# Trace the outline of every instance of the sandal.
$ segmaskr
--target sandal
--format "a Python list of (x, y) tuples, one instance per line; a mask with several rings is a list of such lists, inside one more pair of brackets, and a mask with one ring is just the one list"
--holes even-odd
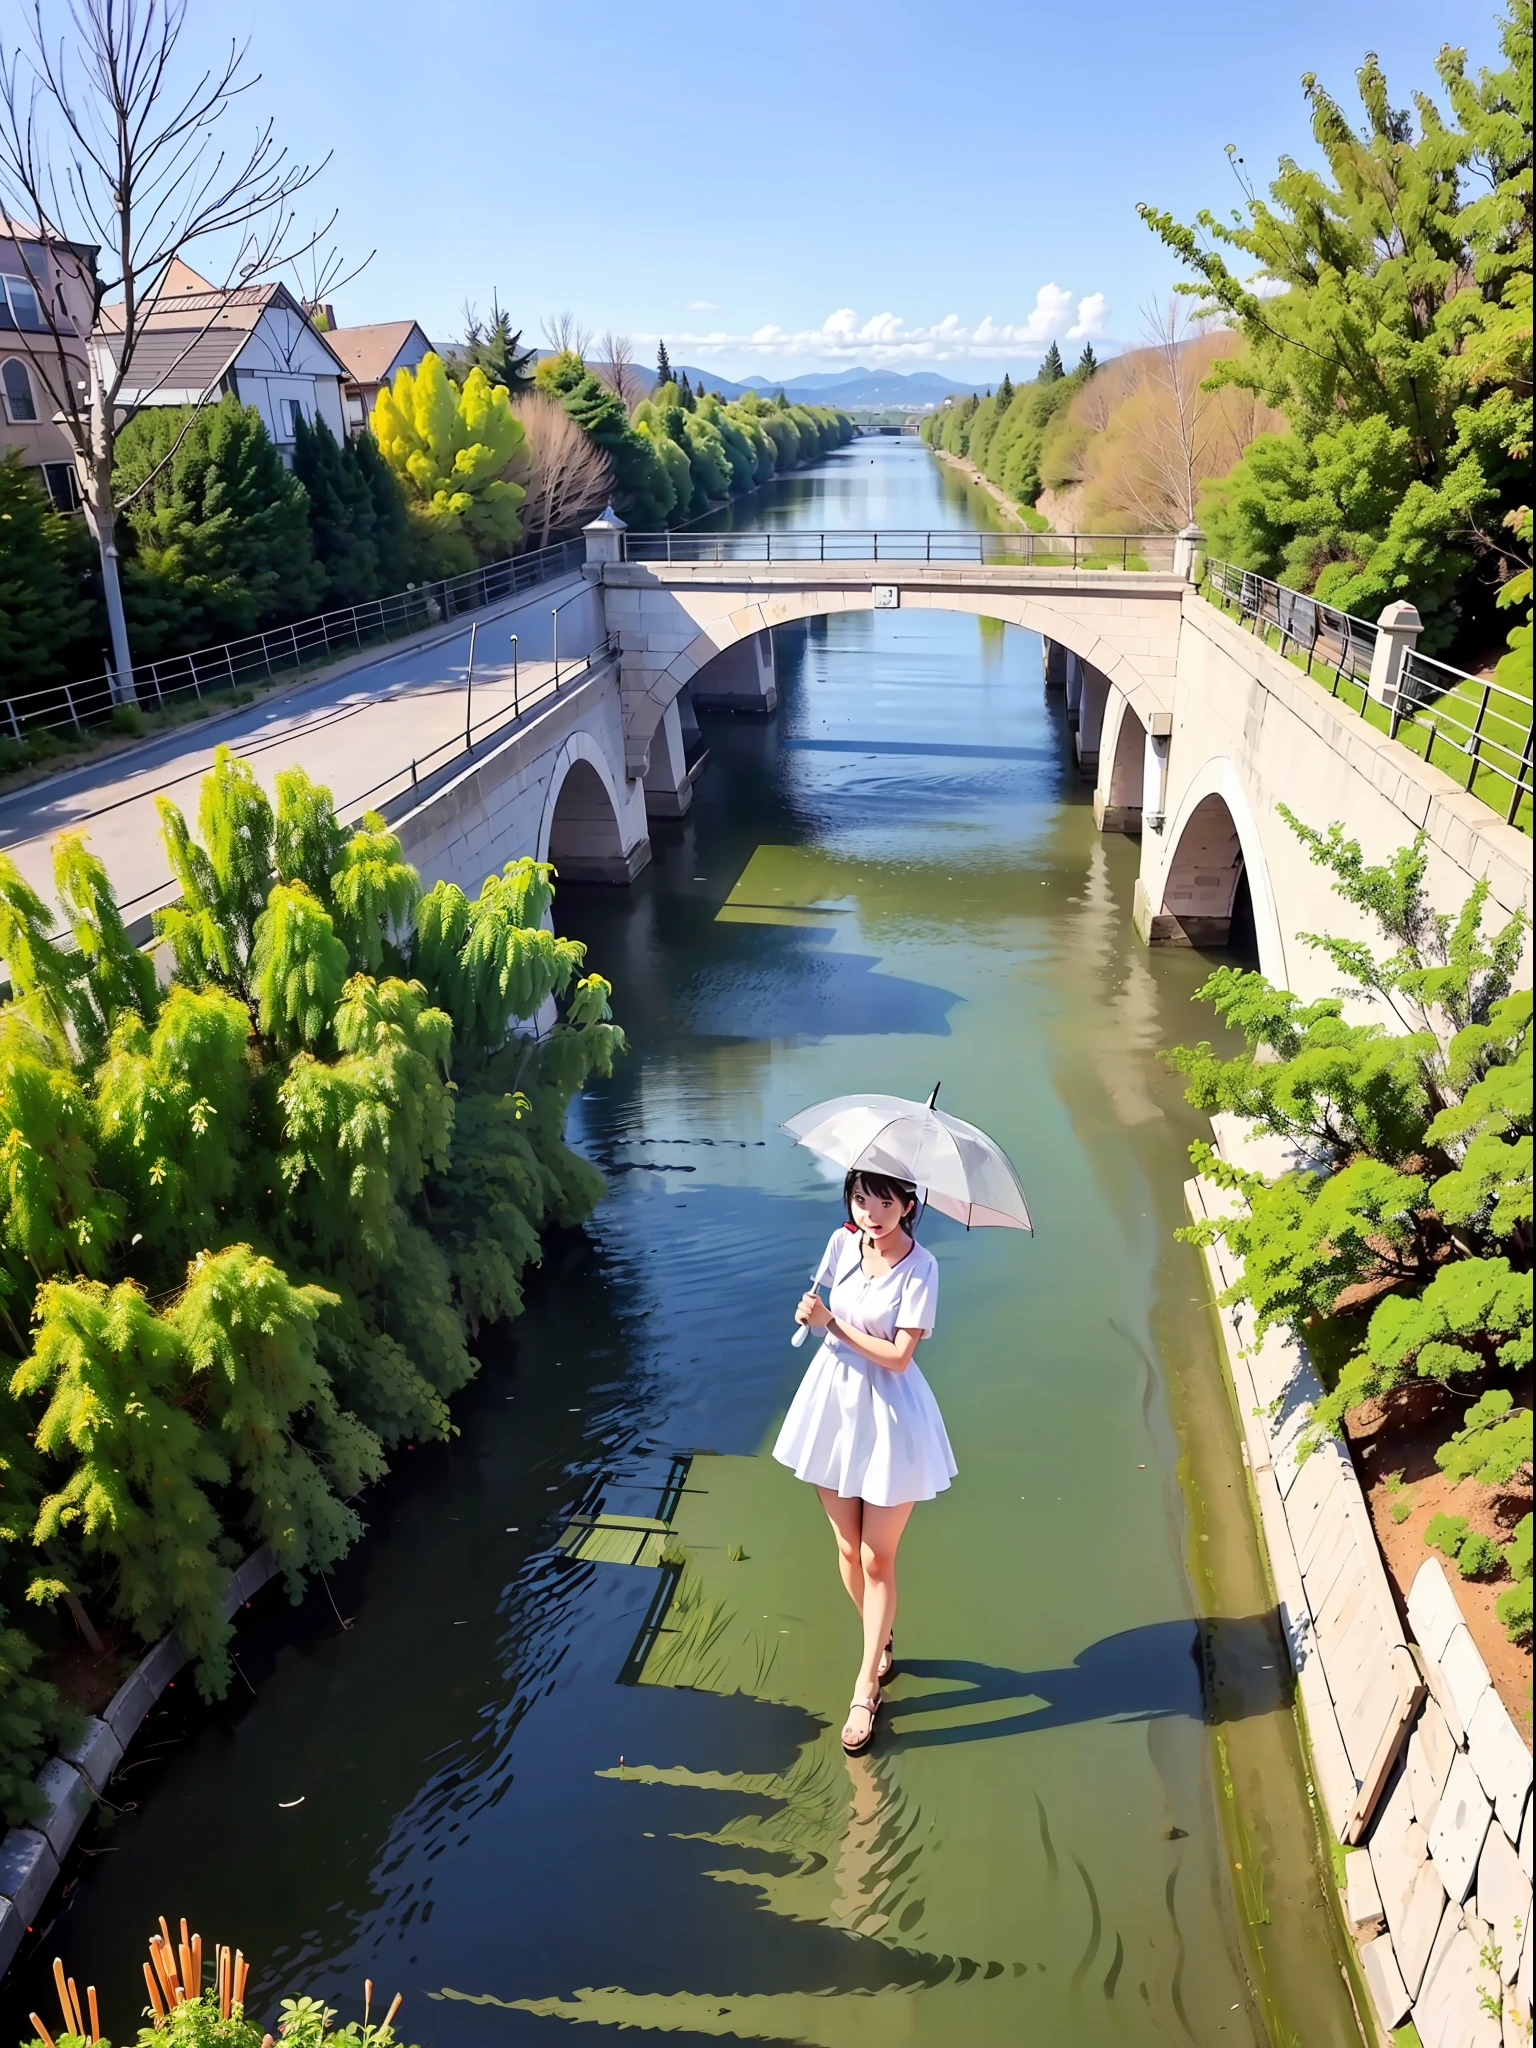
[(872, 1698), (866, 1699), (856, 1698), (850, 1702), (850, 1713), (861, 1712), (867, 1714), (869, 1723), (867, 1731), (861, 1740), (850, 1743), (846, 1737), (847, 1722), (841, 1740), (846, 1755), (853, 1756), (863, 1754), (870, 1746), (874, 1735), (877, 1716), (882, 1702), (881, 1688), (877, 1684)]
[(887, 1638), (876, 1673), (877, 1679), (883, 1683), (892, 1675), (894, 1668), (894, 1638), (892, 1633)]

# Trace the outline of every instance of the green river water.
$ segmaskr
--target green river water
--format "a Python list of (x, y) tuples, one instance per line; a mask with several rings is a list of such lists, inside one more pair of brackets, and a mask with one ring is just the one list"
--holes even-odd
[[(152, 1916), (180, 1916), (254, 1958), (253, 2003), (314, 1989), (355, 2011), (365, 1975), (406, 1996), (407, 2039), (495, 2048), (640, 2028), (687, 2040), (863, 2044), (1349, 2044), (1359, 2040), (1199, 1259), (1173, 1239), (1196, 1119), (1156, 1052), (1211, 1025), (1188, 1001), (1209, 963), (1138, 946), (1130, 921), (1136, 842), (1098, 835), (1033, 635), (970, 617), (899, 611), (843, 615), (778, 634), (781, 709), (773, 720), (705, 718), (711, 760), (683, 825), (656, 829), (654, 863), (630, 892), (566, 889), (555, 912), (612, 982), (632, 1053), (574, 1112), (573, 1140), (610, 1174), (610, 1192), (583, 1234), (552, 1246), (519, 1323), (488, 1341), (453, 1444), (402, 1453), (347, 1568), (296, 1612), (269, 1591), (241, 1625), (239, 1697), (210, 1712), (169, 1694), (112, 1792), (130, 1811), (97, 1838), (49, 1940), (122, 2037)], [(859, 1088), (922, 1096), (939, 1080), (943, 1105), (992, 1129), (1021, 1169), (1038, 1235), (923, 1224), (942, 1273), (938, 1328), (920, 1360), (943, 1408), (961, 1472), (950, 1492), (915, 1511), (901, 1556), (900, 1666), (872, 1753), (850, 1762), (837, 1745), (858, 1649), (818, 1502), (767, 1454), (809, 1351), (790, 1349), (792, 1305), (839, 1214), (835, 1188), (776, 1128), (806, 1103)], [(909, 440), (859, 443), (736, 512), (741, 525), (988, 526), (987, 503)], [(38, 1962), (7, 1987), (7, 2019), (41, 1993)]]

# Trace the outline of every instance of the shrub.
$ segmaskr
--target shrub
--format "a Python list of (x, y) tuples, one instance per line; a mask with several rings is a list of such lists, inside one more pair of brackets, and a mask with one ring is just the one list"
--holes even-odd
[(147, 729), (144, 713), (137, 704), (119, 703), (113, 707), (110, 717), (110, 725), (116, 732), (136, 737), (143, 736)]
[(1425, 1530), (1425, 1541), (1453, 1560), (1457, 1557), (1462, 1544), (1470, 1533), (1466, 1517), (1448, 1515), (1442, 1512), (1432, 1517)]

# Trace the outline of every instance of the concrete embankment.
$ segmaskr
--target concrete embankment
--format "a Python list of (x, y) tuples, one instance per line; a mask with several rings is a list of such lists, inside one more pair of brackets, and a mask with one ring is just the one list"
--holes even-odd
[[(1345, 1855), (1344, 1910), (1377, 2019), (1389, 2035), (1411, 2018), (1426, 2048), (1529, 2041), (1532, 2004), (1532, 1760), (1493, 1685), (1438, 1562), (1425, 1562), (1408, 1593), (1406, 1627), (1393, 1598), (1358, 1477), (1346, 1447), (1327, 1440), (1306, 1456), (1299, 1449), (1322, 1387), (1302, 1345), (1274, 1328), (1256, 1340), (1250, 1309), (1221, 1309), (1222, 1332), (1322, 1812)], [(1218, 1150), (1234, 1166), (1272, 1172), (1286, 1167), (1274, 1140), (1252, 1140), (1238, 1118), (1213, 1119)], [(1229, 1213), (1234, 1197), (1197, 1178), (1186, 1184), (1186, 1204), (1196, 1221)], [(1219, 1242), (1204, 1251), (1213, 1293), (1224, 1293), (1240, 1275), (1240, 1262)]]

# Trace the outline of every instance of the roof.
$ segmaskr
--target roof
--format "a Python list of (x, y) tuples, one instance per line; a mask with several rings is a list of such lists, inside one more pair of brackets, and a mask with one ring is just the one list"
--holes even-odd
[[(305, 310), (281, 282), (218, 289), (177, 259), (170, 266), (159, 290), (139, 308), (140, 342), (133, 367), (149, 360), (142, 352), (150, 335), (180, 334), (179, 346), (185, 347), (189, 335), (227, 333), (233, 341), (214, 379), (231, 360), (240, 341), (256, 329), (267, 309), (287, 310), (308, 325)], [(99, 333), (108, 340), (122, 332), (125, 318), (122, 300), (101, 307)], [(345, 373), (345, 367), (326, 334), (310, 329), (335, 362), (338, 373)]]
[(414, 320), (402, 320), (326, 330), (325, 338), (345, 366), (352, 381), (360, 385), (381, 384), (387, 379), (399, 355), (413, 334), (418, 334), (429, 350), (432, 343)]
[[(205, 392), (214, 389), (250, 337), (248, 329), (219, 326), (203, 330), (199, 324), (180, 329), (153, 326), (140, 333), (128, 374), (129, 382), (122, 395), (125, 402), (133, 402), (128, 392), (150, 395), (168, 390)], [(99, 336), (116, 358), (117, 335), (106, 333)]]

